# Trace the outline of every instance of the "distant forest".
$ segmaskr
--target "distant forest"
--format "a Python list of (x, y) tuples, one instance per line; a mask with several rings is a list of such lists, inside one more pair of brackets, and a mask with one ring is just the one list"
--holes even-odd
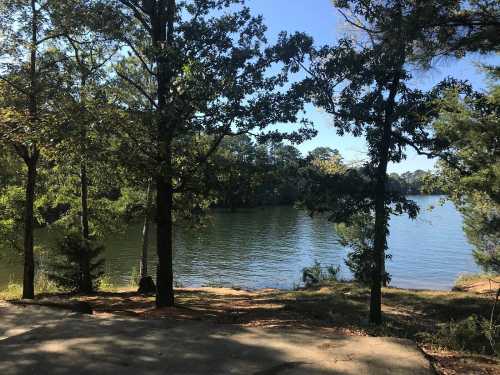
[[(313, 164), (318, 162), (327, 163), (340, 163), (347, 167), (363, 171), (360, 166), (346, 162), (337, 150), (326, 147), (319, 147), (304, 155), (295, 147), (281, 142), (272, 142), (264, 144), (258, 144), (246, 135), (225, 139), (213, 160), (212, 171), (216, 171), (211, 177), (216, 180), (208, 184), (213, 187), (213, 206), (224, 208), (238, 208), (277, 205), (292, 205), (300, 200), (303, 187), (306, 182), (306, 170)], [(431, 172), (420, 170), (412, 172), (406, 172), (402, 174), (393, 173), (389, 175), (388, 184), (389, 190), (406, 195), (442, 194), (441, 189), (432, 187), (424, 190), (424, 180)]]

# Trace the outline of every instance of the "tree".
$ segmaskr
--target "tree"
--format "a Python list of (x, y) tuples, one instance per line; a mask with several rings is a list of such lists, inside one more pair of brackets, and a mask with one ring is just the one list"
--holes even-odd
[[(99, 180), (98, 174), (114, 160), (108, 156), (106, 160), (102, 157), (110, 149), (111, 123), (106, 113), (106, 99), (104, 94), (107, 77), (105, 71), (117, 48), (112, 40), (105, 38), (99, 18), (105, 16), (102, 6), (92, 7), (79, 2), (70, 2), (59, 8), (57, 14), (51, 14), (61, 31), (62, 39), (58, 46), (63, 57), (62, 68), (64, 73), (65, 89), (60, 101), (61, 105), (60, 112), (65, 114), (68, 125), (63, 129), (56, 159), (65, 158), (65, 165), (75, 167), (78, 171), (79, 211), (80, 221), (81, 253), (79, 259), (82, 285), (77, 286), (80, 292), (91, 293), (96, 284), (92, 282), (91, 265), (92, 243), (95, 239), (95, 233), (91, 232), (90, 222), (91, 212), (89, 208), (89, 190), (92, 183), (91, 178), (95, 181)], [(77, 12), (80, 16), (75, 20), (69, 16)], [(75, 246), (61, 246), (62, 249), (73, 249)], [(109, 172), (106, 177), (110, 180)], [(106, 27), (113, 26), (109, 23)]]
[(436, 57), (455, 57), (460, 58), (469, 53), (475, 52), (485, 54), (499, 51), (500, 45), (500, 38), (497, 31), (500, 26), (500, 9), (496, 0), (468, 0), (423, 1), (417, 2), (405, 0), (395, 1), (366, 1), (334, 0), (338, 10), (348, 24), (368, 34), (375, 39), (387, 37), (388, 35), (397, 36), (394, 32), (392, 15), (390, 8), (396, 6), (401, 6), (404, 10), (404, 20), (407, 32), (411, 33), (414, 43), (414, 47), (409, 56), (410, 60), (428, 68), (432, 65)]
[(13, 147), (26, 166), (24, 216), (23, 220), (24, 242), (23, 248), (24, 256), (23, 298), (34, 298), (34, 232), (35, 220), (34, 213), (35, 191), (37, 179), (37, 168), (44, 139), (44, 129), (54, 126), (55, 120), (50, 110), (51, 93), (57, 88), (53, 85), (58, 69), (54, 69), (56, 57), (50, 47), (50, 43), (60, 35), (50, 20), (49, 10), (55, 3), (42, 0), (7, 0), (0, 3), (0, 25), (3, 35), (0, 51), (0, 80), (2, 84), (2, 99), (0, 120), (3, 130), (3, 140)]
[(332, 149), (328, 147), (318, 147), (309, 152), (307, 159), (311, 161), (316, 160), (330, 160), (334, 157), (339, 155), (339, 151), (337, 150)]
[[(154, 128), (156, 137), (154, 141), (155, 159), (156, 205), (158, 270), (156, 306), (170, 306), (174, 304), (172, 259), (173, 253), (172, 232), (175, 195), (189, 190), (194, 175), (215, 151), (226, 136), (254, 132), (261, 139), (280, 139), (288, 137), (276, 131), (266, 132), (267, 125), (278, 123), (298, 123), (297, 112), (302, 109), (303, 102), (294, 92), (283, 90), (288, 77), (281, 74), (272, 75), (268, 72), (273, 62), (263, 50), (265, 28), (260, 17), (252, 17), (248, 8), (242, 8), (233, 12), (231, 6), (242, 2), (223, 0), (210, 1), (206, 0), (181, 2), (160, 0), (141, 1), (133, 0), (118, 0), (114, 2), (122, 26), (115, 37), (126, 45), (126, 52), (134, 55), (140, 61), (143, 75), (150, 77), (154, 87), (153, 92), (136, 80), (123, 64), (118, 65), (116, 74), (140, 95), (146, 98), (154, 110)], [(297, 141), (314, 133), (307, 127), (300, 131), (289, 134), (288, 138)]]
[[(308, 95), (313, 103), (331, 115), (340, 135), (349, 132), (357, 136), (364, 135), (368, 144), (369, 161), (365, 165), (365, 172), (372, 184), (372, 189), (361, 201), (368, 212), (373, 211), (375, 220), (373, 245), (374, 261), (371, 286), (370, 321), (377, 324), (381, 323), (381, 288), (385, 262), (390, 214), (401, 214), (405, 212), (413, 218), (418, 214), (418, 207), (399, 193), (388, 189), (387, 168), (390, 162), (399, 163), (405, 156), (406, 149), (411, 148), (422, 154), (427, 154), (434, 140), (430, 133), (431, 124), (437, 114), (435, 100), (440, 97), (446, 88), (458, 85), (454, 80), (446, 80), (427, 93), (411, 87), (411, 66), (414, 56), (416, 42), (421, 35), (409, 16), (415, 11), (415, 3), (402, 1), (373, 2), (339, 1), (336, 5), (352, 15), (347, 18), (351, 24), (366, 32), (366, 38), (355, 43), (349, 39), (342, 39), (337, 46), (314, 49), (312, 40), (303, 34), (281, 35), (280, 47), (276, 51), (278, 58), (282, 59), (292, 71), (304, 70), (308, 75), (306, 79), (295, 85), (295, 89)], [(339, 198), (330, 198), (330, 204), (316, 202), (320, 210), (327, 211), (334, 205), (334, 219), (340, 220), (337, 214)], [(348, 209), (339, 213), (349, 214), (354, 212)], [(352, 207), (359, 206), (354, 200)]]
[(493, 83), (487, 93), (471, 93), (465, 96), (455, 91), (450, 91), (440, 104), (441, 108), (440, 116), (434, 125), (436, 135), (445, 147), (434, 150), (442, 159), (438, 164), (438, 170), (434, 184), (443, 189), (464, 216), (464, 227), (466, 235), (473, 246), (475, 259), (486, 271), (500, 272), (500, 149), (499, 145), (500, 85), (498, 85), (498, 72), (490, 69), (490, 73)]
[[(337, 223), (335, 226), (335, 231), (339, 238), (339, 243), (343, 246), (350, 248), (351, 250), (348, 254), (345, 263), (354, 276), (355, 280), (364, 284), (370, 285), (372, 279), (373, 269), (375, 265), (373, 254), (374, 224), (374, 217), (370, 214), (359, 213), (353, 215), (349, 223)], [(382, 276), (382, 282), (384, 286), (388, 285), (390, 281), (390, 275), (384, 270)], [(391, 258), (391, 254), (385, 254), (387, 260)]]

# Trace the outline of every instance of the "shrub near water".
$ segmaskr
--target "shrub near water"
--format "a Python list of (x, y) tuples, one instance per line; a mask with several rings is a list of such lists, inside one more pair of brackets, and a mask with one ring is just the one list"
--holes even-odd
[(302, 280), (306, 287), (317, 285), (321, 284), (323, 282), (338, 281), (338, 275), (340, 272), (340, 267), (329, 266), (327, 267), (322, 267), (320, 263), (316, 261), (313, 266), (305, 267), (302, 272)]

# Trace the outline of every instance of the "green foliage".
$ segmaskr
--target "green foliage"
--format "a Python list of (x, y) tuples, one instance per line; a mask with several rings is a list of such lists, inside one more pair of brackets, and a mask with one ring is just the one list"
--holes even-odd
[(96, 290), (99, 285), (99, 280), (103, 275), (104, 259), (100, 258), (104, 250), (103, 246), (98, 244), (94, 241), (87, 241), (83, 240), (80, 234), (75, 232), (70, 232), (57, 244), (56, 251), (50, 264), (49, 278), (54, 281), (57, 285), (66, 290), (70, 290), (76, 292), (91, 292)]
[[(374, 230), (374, 219), (372, 215), (368, 215), (358, 214), (351, 218), (350, 223), (341, 223), (334, 226), (341, 245), (351, 249), (347, 256), (345, 262), (347, 266), (353, 274), (355, 280), (366, 285), (370, 284), (374, 267), (374, 252), (373, 248)], [(390, 276), (385, 270), (382, 277), (383, 284), (386, 285), (390, 283)], [(391, 254), (385, 254), (386, 260), (391, 258)]]
[[(495, 82), (486, 94), (470, 92), (466, 97), (452, 90), (440, 103), (441, 112), (439, 119), (435, 124), (435, 131), (442, 144), (446, 146), (446, 151), (441, 153), (443, 160), (439, 163), (437, 175), (428, 181), (429, 185), (442, 188), (464, 216), (464, 229), (469, 241), (474, 247), (474, 255), (478, 264), (487, 272), (500, 272), (500, 148), (498, 140), (498, 130), (500, 126), (500, 86)], [(492, 79), (498, 79), (493, 69)]]
[(419, 336), (425, 340), (437, 346), (459, 351), (467, 351), (485, 354), (500, 354), (500, 330), (496, 327), (492, 327), (490, 320), (476, 315), (471, 315), (465, 319), (457, 321), (452, 320), (439, 326), (438, 331), (434, 334), (427, 333)]
[(325, 283), (338, 281), (338, 275), (340, 272), (340, 267), (335, 267), (332, 265), (327, 267), (323, 267), (319, 261), (315, 261), (313, 265), (309, 267), (305, 267), (302, 271), (302, 281), (305, 285), (307, 287), (318, 285)]

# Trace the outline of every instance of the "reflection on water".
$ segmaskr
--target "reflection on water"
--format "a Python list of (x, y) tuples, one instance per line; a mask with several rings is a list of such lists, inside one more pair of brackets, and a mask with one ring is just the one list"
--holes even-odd
[[(197, 230), (179, 227), (175, 229), (175, 253), (174, 264), (176, 281), (186, 286), (199, 286), (209, 284), (230, 285), (252, 288), (272, 287), (279, 288), (290, 288), (300, 281), (301, 268), (311, 265), (316, 259), (324, 265), (341, 264), (344, 278), (350, 276), (342, 263), (347, 251), (338, 244), (331, 224), (319, 217), (311, 218), (305, 213), (288, 207), (274, 207), (241, 210), (234, 212), (220, 211), (214, 212), (207, 226)], [(478, 272), (462, 230), (462, 218), (450, 203), (439, 207), (437, 197), (413, 197), (422, 206), (422, 213), (414, 222), (405, 217), (396, 217), (391, 220), (391, 234), (389, 240), (389, 249), (393, 256), (387, 267), (392, 276), (392, 285), (397, 287), (449, 289), (458, 275), (463, 272)], [(106, 268), (113, 281), (119, 284), (128, 284), (133, 268), (138, 269), (141, 225), (132, 225), (124, 234), (116, 235), (106, 241)], [(1, 264), (0, 269), (0, 287), (4, 286), (10, 277), (19, 278), (19, 259), (16, 267)], [(156, 262), (152, 243), (151, 251), (150, 270), (154, 272)], [(437, 206), (431, 212), (427, 209), (432, 205)]]

